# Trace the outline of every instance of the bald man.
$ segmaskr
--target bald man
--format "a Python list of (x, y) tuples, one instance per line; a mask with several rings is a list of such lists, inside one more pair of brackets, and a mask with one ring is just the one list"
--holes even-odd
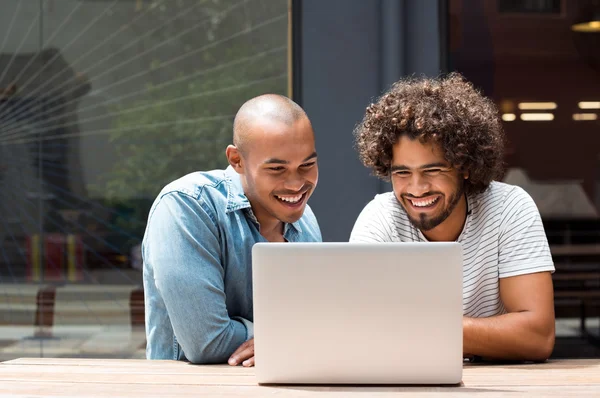
[(234, 120), (233, 143), (226, 148), (226, 156), (230, 165), (227, 169), (191, 173), (169, 184), (160, 192), (150, 211), (142, 246), (146, 318), (147, 358), (186, 360), (195, 363), (228, 363), (232, 365), (254, 366), (251, 261), (251, 248), (257, 242), (309, 242), (322, 241), (319, 226), (307, 202), (317, 184), (318, 170), (313, 129), (303, 109), (287, 97), (276, 95), (263, 95), (247, 101), (239, 110)]

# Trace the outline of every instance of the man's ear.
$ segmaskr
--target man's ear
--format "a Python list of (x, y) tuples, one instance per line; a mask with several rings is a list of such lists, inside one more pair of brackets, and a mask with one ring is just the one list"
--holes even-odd
[(226, 149), (226, 156), (230, 165), (232, 166), (237, 173), (242, 174), (244, 173), (243, 166), (243, 162), (241, 154), (239, 150), (236, 146), (232, 145), (228, 145)]

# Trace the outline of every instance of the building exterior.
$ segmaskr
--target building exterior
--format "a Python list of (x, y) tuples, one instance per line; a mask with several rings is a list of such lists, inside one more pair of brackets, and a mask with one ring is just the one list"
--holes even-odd
[[(151, 202), (165, 183), (192, 171), (226, 167), (224, 149), (231, 141), (232, 117), (247, 98), (270, 91), (290, 96), (305, 108), (315, 128), (320, 169), (319, 185), (310, 203), (319, 220), (325, 241), (347, 241), (357, 215), (373, 196), (391, 189), (361, 165), (353, 147), (352, 132), (370, 102), (401, 77), (414, 74), (434, 76), (457, 69), (499, 105), (510, 142), (505, 180), (523, 186), (537, 201), (552, 244), (582, 244), (589, 253), (574, 252), (556, 261), (586, 265), (585, 272), (600, 275), (598, 249), (600, 242), (600, 90), (599, 33), (573, 30), (572, 25), (586, 20), (587, 10), (594, 2), (555, 0), (530, 1), (488, 0), (176, 0), (4, 0), (0, 10), (0, 328), (26, 330), (0, 348), (0, 360), (27, 355), (78, 355), (143, 356), (143, 300), (139, 246)], [(566, 289), (598, 290), (598, 281), (566, 277)], [(556, 310), (577, 318), (581, 299), (568, 296)], [(116, 329), (123, 339), (100, 337)], [(586, 313), (595, 313), (592, 302)]]

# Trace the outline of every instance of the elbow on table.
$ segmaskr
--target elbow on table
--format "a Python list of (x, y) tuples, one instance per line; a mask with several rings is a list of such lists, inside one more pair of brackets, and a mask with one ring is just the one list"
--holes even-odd
[(236, 344), (234, 336), (232, 336), (224, 330), (213, 338), (195, 342), (191, 347), (183, 347), (185, 358), (190, 362), (196, 364), (222, 364), (226, 363), (235, 350), (241, 343)]
[(541, 338), (532, 351), (530, 360), (537, 361), (545, 361), (549, 359), (554, 349), (555, 341), (555, 333), (553, 329), (552, 332)]
[(223, 352), (218, 350), (206, 348), (203, 349), (199, 348), (194, 349), (189, 351), (191, 352), (184, 351), (185, 356), (187, 360), (191, 363), (196, 364), (226, 364), (231, 354)]

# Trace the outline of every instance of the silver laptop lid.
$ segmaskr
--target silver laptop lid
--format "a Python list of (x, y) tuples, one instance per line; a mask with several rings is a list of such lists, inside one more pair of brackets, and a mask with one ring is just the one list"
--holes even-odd
[(253, 280), (256, 374), (259, 383), (295, 383), (408, 384), (435, 384), (460, 383), (462, 376), (462, 250), (459, 242), (433, 243), (388, 243), (370, 244), (348, 243), (258, 243), (253, 248)]

